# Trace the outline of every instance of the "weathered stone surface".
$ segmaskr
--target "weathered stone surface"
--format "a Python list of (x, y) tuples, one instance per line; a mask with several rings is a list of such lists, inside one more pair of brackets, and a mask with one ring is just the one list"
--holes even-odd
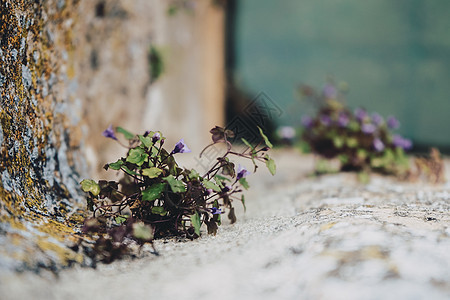
[(206, 236), (191, 242), (157, 241), (155, 245), (161, 256), (150, 254), (150, 247), (144, 249), (141, 259), (120, 261), (107, 265), (100, 265), (97, 270), (77, 268), (61, 272), (58, 279), (48, 276), (24, 275), (0, 278), (0, 291), (11, 299), (25, 298), (32, 294), (41, 299), (58, 299), (64, 297), (82, 299), (87, 297), (121, 299), (125, 297), (138, 298), (157, 293), (160, 298), (205, 299), (383, 299), (449, 299), (450, 293), (450, 186), (399, 182), (391, 178), (373, 176), (371, 183), (365, 185), (358, 182), (355, 174), (333, 174), (316, 178), (307, 176), (311, 170), (312, 158), (283, 153), (273, 155), (278, 163), (279, 177), (271, 177), (267, 172), (259, 172), (248, 177), (252, 188), (246, 195), (247, 213), (239, 212), (237, 224), (222, 224), (216, 236)]
[(37, 263), (51, 268), (57, 262), (64, 265), (74, 261), (81, 262), (81, 257), (67, 249), (65, 244), (74, 239), (73, 235), (75, 224), (79, 224), (82, 213), (78, 209), (83, 201), (78, 187), (79, 177), (87, 175), (85, 159), (80, 151), (79, 126), (79, 117), (73, 110), (79, 100), (73, 99), (69, 89), (70, 81), (64, 69), (67, 64), (67, 54), (70, 47), (71, 25), (73, 10), (76, 5), (70, 1), (27, 1), (2, 1), (0, 5), (1, 15), (0, 35), (1, 39), (0, 73), (2, 77), (1, 86), (1, 106), (0, 110), (1, 146), (0, 171), (1, 175), (0, 196), (1, 266), (9, 268), (35, 267)]

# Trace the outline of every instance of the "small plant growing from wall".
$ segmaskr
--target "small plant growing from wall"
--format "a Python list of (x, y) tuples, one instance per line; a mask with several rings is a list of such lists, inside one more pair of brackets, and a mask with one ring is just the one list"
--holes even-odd
[(123, 176), (117, 181), (111, 181), (86, 179), (81, 182), (81, 187), (87, 194), (88, 207), (93, 212), (93, 216), (85, 220), (83, 232), (97, 234), (94, 251), (99, 259), (108, 263), (128, 252), (128, 242), (133, 240), (142, 245), (156, 238), (175, 236), (184, 236), (191, 239), (198, 238), (201, 234), (201, 227), (205, 224), (208, 234), (215, 234), (222, 221), (222, 217), (225, 213), (233, 224), (236, 220), (233, 203), (239, 200), (245, 206), (245, 198), (242, 192), (250, 187), (245, 177), (251, 173), (242, 166), (237, 166), (230, 159), (230, 155), (248, 159), (252, 162), (256, 171), (258, 162), (263, 162), (274, 176), (276, 167), (274, 162), (266, 152), (273, 146), (260, 128), (261, 141), (255, 147), (243, 139), (248, 148), (243, 152), (235, 152), (228, 139), (235, 137), (233, 132), (217, 126), (211, 130), (213, 142), (204, 149), (219, 143), (226, 144), (226, 151), (205, 174), (200, 174), (194, 169), (181, 168), (176, 162), (175, 157), (191, 151), (182, 138), (173, 149), (164, 149), (165, 139), (161, 132), (146, 132), (141, 135), (135, 135), (118, 126), (115, 131), (111, 126), (102, 135), (119, 142), (116, 133), (121, 133), (128, 143), (126, 156), (104, 166), (105, 169), (120, 172)]
[(151, 81), (152, 83), (159, 79), (164, 72), (164, 61), (162, 51), (158, 48), (153, 46), (149, 48), (148, 59), (149, 69)]
[(390, 174), (402, 177), (406, 177), (410, 169), (409, 160), (404, 152), (412, 148), (412, 142), (393, 131), (400, 127), (400, 123), (395, 117), (390, 116), (386, 119), (377, 113), (369, 114), (364, 108), (358, 108), (352, 112), (344, 103), (342, 93), (333, 83), (327, 83), (320, 93), (310, 86), (302, 86), (300, 90), (302, 95), (313, 101), (318, 105), (317, 113), (312, 116), (303, 116), (302, 121), (303, 129), (302, 138), (309, 146), (312, 152), (326, 159), (338, 158), (340, 163), (340, 169), (344, 171), (361, 171), (363, 175), (370, 170), (386, 174)]

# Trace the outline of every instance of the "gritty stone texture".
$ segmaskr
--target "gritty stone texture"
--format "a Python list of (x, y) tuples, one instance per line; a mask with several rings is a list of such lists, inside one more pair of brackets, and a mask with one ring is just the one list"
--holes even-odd
[[(7, 0), (1, 2), (0, 38), (1, 57), (0, 72), (1, 76), (0, 145), (0, 172), (1, 176), (0, 193), (0, 262), (1, 268), (21, 270), (31, 268), (63, 266), (75, 261), (82, 262), (82, 257), (66, 247), (66, 243), (73, 243), (75, 239), (74, 235), (83, 212), (80, 208), (83, 200), (78, 186), (82, 176), (86, 176), (86, 163), (80, 152), (80, 141), (75, 141), (73, 133), (80, 124), (71, 122), (67, 116), (73, 114), (72, 105), (72, 96), (67, 90), (66, 65), (62, 62), (61, 53), (70, 46), (71, 30), (70, 26), (62, 28), (58, 25), (64, 20), (69, 22), (74, 16), (71, 11), (76, 7), (76, 1), (68, 1), (65, 9), (55, 9), (54, 1), (13, 1)], [(54, 37), (50, 40), (47, 33), (52, 33)], [(58, 111), (54, 107), (65, 107)]]
[(204, 236), (196, 241), (179, 242), (171, 240), (157, 240), (155, 246), (161, 256), (152, 255), (150, 247), (144, 247), (140, 259), (119, 261), (109, 265), (99, 265), (96, 270), (77, 268), (61, 272), (57, 278), (48, 273), (0, 277), (0, 291), (8, 299), (26, 298), (32, 294), (38, 299), (82, 299), (86, 298), (101, 299), (144, 298), (156, 292), (161, 299), (422, 299), (448, 299), (450, 293), (450, 184), (435, 186), (427, 184), (399, 182), (391, 178), (372, 176), (372, 181), (366, 185), (359, 183), (354, 174), (334, 174), (316, 178), (307, 176), (311, 170), (312, 160), (292, 153), (275, 153), (279, 174), (273, 178), (262, 170), (248, 178), (252, 187), (246, 194), (247, 212), (238, 211), (238, 221), (235, 225), (225, 224), (220, 227), (217, 236)]

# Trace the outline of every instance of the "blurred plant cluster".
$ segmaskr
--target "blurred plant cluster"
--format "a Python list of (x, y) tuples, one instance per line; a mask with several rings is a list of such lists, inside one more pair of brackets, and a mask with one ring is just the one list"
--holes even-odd
[(409, 159), (404, 152), (412, 148), (412, 141), (394, 132), (401, 124), (393, 115), (386, 118), (375, 112), (371, 113), (362, 108), (358, 108), (352, 111), (345, 104), (345, 93), (348, 88), (344, 85), (338, 87), (332, 83), (327, 83), (322, 90), (318, 91), (310, 86), (304, 85), (300, 87), (301, 95), (314, 103), (317, 107), (317, 113), (311, 116), (307, 115), (302, 117), (302, 138), (307, 144), (312, 152), (317, 154), (324, 158), (329, 159), (337, 158), (340, 163), (340, 171), (356, 171), (365, 172), (372, 171), (404, 177), (408, 175), (410, 167)]
[[(275, 163), (266, 152), (273, 146), (260, 128), (261, 141), (255, 147), (245, 140), (241, 140), (248, 147), (242, 152), (235, 152), (228, 139), (234, 137), (233, 131), (218, 127), (211, 129), (212, 143), (204, 149), (220, 143), (226, 144), (226, 152), (217, 158), (216, 162), (203, 176), (193, 169), (180, 168), (175, 159), (175, 155), (191, 152), (182, 138), (169, 152), (163, 147), (165, 140), (161, 132), (148, 131), (141, 135), (136, 135), (120, 127), (113, 129), (111, 125), (102, 135), (118, 142), (128, 150), (126, 156), (104, 166), (105, 169), (120, 172), (121, 178), (117, 181), (84, 179), (81, 183), (82, 190), (86, 192), (88, 208), (93, 212), (93, 216), (85, 220), (83, 231), (95, 237), (94, 254), (97, 259), (109, 262), (128, 252), (128, 246), (134, 241), (141, 245), (156, 238), (182, 236), (192, 239), (200, 237), (202, 224), (206, 225), (208, 233), (215, 234), (222, 221), (222, 216), (228, 210), (228, 217), (233, 224), (236, 220), (233, 201), (238, 200), (245, 206), (245, 198), (242, 192), (250, 187), (245, 177), (251, 173), (240, 165), (236, 166), (228, 157), (232, 155), (251, 160), (256, 171), (258, 162), (264, 162), (273, 176), (276, 170)], [(116, 133), (122, 134), (128, 144), (124, 144), (117, 138)]]

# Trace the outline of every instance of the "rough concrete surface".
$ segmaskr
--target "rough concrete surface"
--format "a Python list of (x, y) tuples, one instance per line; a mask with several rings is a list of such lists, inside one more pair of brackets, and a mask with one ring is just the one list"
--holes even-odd
[(392, 178), (373, 175), (370, 184), (358, 183), (354, 174), (341, 173), (317, 177), (307, 177), (312, 168), (312, 157), (303, 157), (291, 152), (279, 152), (274, 155), (278, 163), (278, 176), (272, 177), (264, 170), (260, 170), (250, 178), (251, 190), (247, 192), (247, 213), (239, 211), (237, 224), (223, 224), (216, 236), (203, 235), (199, 240), (184, 242), (158, 240), (155, 245), (161, 256), (152, 255), (150, 247), (145, 247), (138, 259), (127, 259), (93, 269), (77, 267), (65, 270), (56, 275), (42, 271), (39, 275), (29, 273), (0, 275), (0, 294), (2, 299), (125, 299), (139, 298), (152, 299), (337, 299), (449, 299), (450, 293), (450, 184), (436, 185), (400, 182)]

